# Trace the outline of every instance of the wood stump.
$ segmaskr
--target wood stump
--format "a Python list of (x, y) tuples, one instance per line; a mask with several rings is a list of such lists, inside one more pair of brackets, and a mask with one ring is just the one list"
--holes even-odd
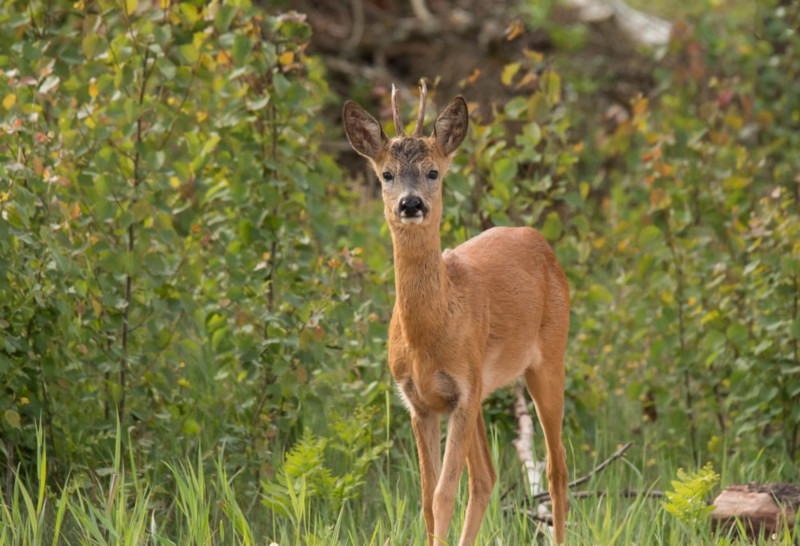
[(713, 503), (715, 508), (711, 516), (713, 527), (718, 530), (726, 530), (736, 527), (736, 520), (741, 521), (749, 537), (781, 535), (786, 524), (791, 531), (794, 525), (794, 517), (800, 502), (800, 486), (793, 484), (779, 484), (764, 484), (730, 485), (717, 496)]

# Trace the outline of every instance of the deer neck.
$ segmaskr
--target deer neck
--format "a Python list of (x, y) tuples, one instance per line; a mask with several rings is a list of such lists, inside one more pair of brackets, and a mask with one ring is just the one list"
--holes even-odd
[(395, 271), (396, 299), (395, 311), (398, 315), (407, 338), (421, 344), (438, 339), (439, 334), (446, 323), (448, 284), (446, 270), (441, 254), (441, 241), (438, 229), (400, 229), (392, 231)]

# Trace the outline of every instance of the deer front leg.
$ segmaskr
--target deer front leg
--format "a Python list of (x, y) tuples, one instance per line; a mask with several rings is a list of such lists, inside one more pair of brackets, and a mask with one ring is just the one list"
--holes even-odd
[(431, 413), (422, 416), (413, 412), (412, 417), (412, 426), (415, 436), (417, 446), (420, 470), (423, 510), (429, 546), (434, 546), (434, 511), (433, 507), (434, 493), (441, 472), (440, 420), (439, 415)]
[(474, 544), (491, 496), (496, 480), (496, 474), (492, 462), (482, 414), (479, 408), (477, 415), (476, 426), (467, 456), (467, 464), (469, 476), (469, 502), (467, 508), (464, 525), (459, 543), (460, 546), (470, 546)]
[(435, 539), (445, 545), (454, 508), (455, 497), (466, 459), (474, 435), (476, 414), (479, 409), (479, 396), (476, 402), (461, 404), (451, 413), (448, 424), (447, 437), (442, 471), (434, 495), (433, 503)]

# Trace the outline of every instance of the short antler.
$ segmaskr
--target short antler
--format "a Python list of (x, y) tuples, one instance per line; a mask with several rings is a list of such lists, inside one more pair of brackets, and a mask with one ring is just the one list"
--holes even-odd
[(426, 105), (427, 89), (424, 79), (420, 79), (420, 101), (417, 119), (414, 131), (413, 136), (418, 138), (423, 136), (423, 129)]
[[(423, 131), (427, 94), (427, 88), (424, 79), (420, 79), (420, 101), (416, 123), (412, 136), (418, 138), (423, 137)], [(391, 100), (393, 117), (397, 136), (406, 136), (397, 101), (397, 89), (393, 83), (392, 85)]]
[(393, 83), (392, 85), (391, 100), (393, 116), (396, 132), (397, 136), (405, 136), (404, 128), (397, 102), (397, 89)]

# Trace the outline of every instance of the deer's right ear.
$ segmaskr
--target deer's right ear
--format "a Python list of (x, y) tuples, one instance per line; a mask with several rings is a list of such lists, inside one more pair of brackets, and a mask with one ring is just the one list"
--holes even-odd
[(371, 159), (375, 159), (388, 140), (378, 121), (368, 113), (359, 105), (353, 101), (347, 101), (344, 106), (343, 113), (343, 121), (345, 132), (350, 143), (354, 150), (361, 155)]

